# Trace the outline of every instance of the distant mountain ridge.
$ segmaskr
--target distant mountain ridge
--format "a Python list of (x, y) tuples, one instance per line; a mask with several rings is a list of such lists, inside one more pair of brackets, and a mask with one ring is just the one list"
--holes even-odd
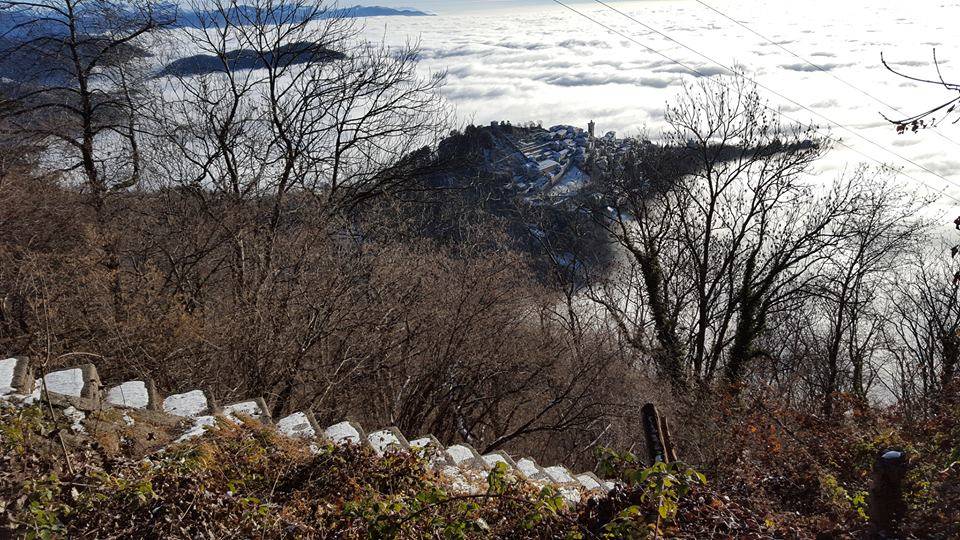
[[(0, 10), (0, 36), (9, 40), (16, 40), (41, 35), (52, 36), (62, 36), (67, 31), (63, 21), (57, 19), (55, 14), (31, 8)], [(378, 6), (359, 6), (331, 9), (323, 13), (318, 18), (314, 8), (306, 7), (289, 7), (292, 12), (283, 13), (282, 4), (278, 4), (278, 12), (271, 17), (286, 19), (290, 23), (298, 23), (311, 16), (319, 19), (342, 18), (386, 17), (398, 16), (407, 17), (433, 16), (433, 14), (409, 8), (393, 8)], [(185, 28), (197, 28), (204, 24), (223, 23), (225, 19), (241, 23), (245, 20), (254, 20), (256, 16), (256, 7), (247, 5), (239, 5), (230, 9), (226, 15), (215, 11), (190, 11), (181, 9), (175, 4), (169, 3), (160, 6), (156, 14), (158, 21), (174, 21), (171, 26)], [(80, 8), (77, 15), (85, 33), (95, 35), (101, 26), (99, 19), (101, 15), (94, 7)], [(286, 17), (288, 13), (293, 17)]]
[[(399, 9), (379, 6), (359, 6), (331, 9), (318, 17), (313, 7), (292, 7), (292, 17), (288, 19), (289, 23), (295, 24), (311, 17), (323, 19), (342, 18), (386, 17), (393, 16), (414, 17), (433, 16), (429, 13), (413, 9), (403, 8)], [(256, 7), (246, 5), (240, 5), (229, 10), (225, 17), (223, 13), (213, 12), (177, 11), (175, 27), (196, 28), (211, 24), (222, 23), (226, 17), (233, 22), (242, 22), (246, 20), (254, 20), (256, 16)], [(277, 14), (276, 17), (282, 17), (286, 19), (286, 14)]]
[(345, 59), (345, 53), (328, 49), (320, 45), (307, 42), (299, 42), (285, 45), (271, 51), (260, 52), (249, 49), (239, 49), (226, 52), (225, 58), (201, 54), (175, 60), (160, 71), (157, 76), (189, 76), (220, 72), (225, 72), (228, 68), (233, 70), (248, 69), (261, 69), (271, 65), (287, 66), (308, 63), (322, 63)]

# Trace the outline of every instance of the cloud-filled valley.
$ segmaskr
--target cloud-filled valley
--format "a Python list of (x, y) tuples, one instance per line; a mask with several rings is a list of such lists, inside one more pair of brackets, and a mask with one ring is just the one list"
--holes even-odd
[[(955, 124), (937, 128), (944, 137), (930, 131), (900, 135), (880, 116), (914, 112), (948, 98), (942, 88), (916, 84), (887, 71), (880, 62), (881, 52), (896, 68), (927, 77), (933, 76), (932, 49), (934, 43), (955, 44), (955, 30), (949, 22), (960, 18), (960, 2), (937, 2), (926, 7), (914, 3), (850, 1), (841, 3), (818, 0), (803, 3), (707, 1), (713, 6), (771, 41), (767, 41), (691, 0), (617, 2), (614, 7), (670, 36), (671, 41), (604, 7), (589, 2), (573, 4), (576, 9), (672, 59), (665, 58), (556, 5), (422, 18), (368, 19), (367, 35), (398, 46), (411, 40), (420, 42), (423, 70), (448, 72), (444, 93), (464, 119), (480, 123), (503, 120), (584, 125), (593, 118), (601, 131), (614, 130), (624, 135), (663, 129), (663, 109), (686, 81), (726, 74), (727, 69), (679, 45), (683, 43), (726, 66), (738, 66), (766, 87), (796, 102), (787, 101), (761, 88), (761, 94), (793, 120), (815, 123), (843, 140), (823, 169), (827, 172), (871, 159), (900, 167), (935, 190), (951, 187), (950, 193), (960, 198), (960, 190), (905, 160), (911, 160), (960, 184), (960, 164), (948, 157), (958, 153), (960, 130)], [(949, 60), (960, 56), (960, 46), (942, 46), (936, 50), (949, 79)], [(878, 146), (858, 138), (858, 134), (876, 142)]]

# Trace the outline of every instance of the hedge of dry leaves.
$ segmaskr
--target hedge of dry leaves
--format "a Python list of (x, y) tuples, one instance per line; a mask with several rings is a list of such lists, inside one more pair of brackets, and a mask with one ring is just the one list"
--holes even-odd
[(325, 446), (315, 451), (257, 423), (225, 424), (199, 439), (144, 455), (141, 445), (121, 444), (110, 451), (92, 437), (68, 437), (73, 473), (67, 470), (57, 432), (42, 407), (2, 408), (0, 418), (0, 537), (57, 538), (440, 538), (860, 538), (868, 535), (867, 506), (870, 467), (877, 447), (897, 446), (913, 456), (906, 492), (910, 510), (902, 531), (905, 538), (960, 538), (960, 425), (955, 405), (922, 420), (908, 420), (892, 412), (863, 411), (838, 423), (758, 405), (738, 408), (713, 426), (727, 435), (715, 441), (722, 457), (701, 466), (706, 475), (681, 463), (649, 468), (637, 456), (607, 450), (597, 457), (601, 472), (624, 479), (624, 487), (570, 510), (555, 491), (536, 488), (497, 468), (490, 474), (486, 491), (475, 495), (457, 494), (419, 458), (402, 452), (379, 457), (366, 448)]

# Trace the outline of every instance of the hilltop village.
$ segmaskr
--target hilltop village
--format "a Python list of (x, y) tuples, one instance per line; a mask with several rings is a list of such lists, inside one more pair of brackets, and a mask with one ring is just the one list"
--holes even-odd
[(512, 163), (518, 164), (515, 168), (511, 187), (518, 192), (531, 197), (539, 195), (550, 198), (563, 198), (573, 194), (590, 181), (590, 175), (605, 171), (611, 163), (625, 155), (632, 147), (633, 139), (619, 139), (613, 130), (600, 137), (595, 136), (596, 125), (592, 120), (586, 129), (570, 125), (558, 125), (545, 129), (540, 126), (517, 129), (508, 122), (491, 122), (492, 130), (509, 127), (511, 135), (505, 137), (514, 150)]

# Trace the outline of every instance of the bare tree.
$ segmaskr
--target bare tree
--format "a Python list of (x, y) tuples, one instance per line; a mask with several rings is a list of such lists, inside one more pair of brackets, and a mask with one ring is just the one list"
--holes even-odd
[(847, 389), (861, 402), (866, 403), (868, 390), (876, 383), (879, 376), (879, 364), (887, 358), (882, 349), (885, 315), (891, 307), (889, 286), (908, 256), (926, 241), (930, 223), (921, 217), (920, 212), (929, 200), (905, 191), (894, 182), (886, 172), (861, 170), (856, 174), (856, 182), (862, 191), (855, 202), (856, 211), (845, 219), (842, 228), (845, 232), (836, 250), (831, 251), (813, 286), (815, 312), (822, 322), (813, 324), (811, 328), (824, 328), (824, 332), (817, 336), (822, 354), (813, 356), (821, 361), (816, 372), (819, 381), (822, 412), (828, 416), (833, 413), (835, 393)]
[(233, 246), (233, 287), (237, 298), (263, 288), (277, 274), (276, 233), (290, 220), (327, 219), (344, 214), (370, 198), (400, 192), (430, 165), (430, 152), (419, 150), (434, 142), (439, 133), (444, 107), (435, 92), (443, 80), (440, 76), (423, 77), (416, 72), (417, 54), (415, 48), (394, 49), (361, 41), (355, 21), (335, 15), (324, 2), (297, 0), (279, 3), (264, 1), (242, 6), (220, 1), (193, 5), (199, 16), (198, 28), (189, 33), (188, 50), (211, 56), (216, 68), (200, 74), (163, 71), (160, 81), (165, 99), (154, 124), (159, 144), (155, 175), (164, 185), (186, 188), (197, 198), (201, 209), (222, 224), (221, 240)]
[(79, 172), (82, 185), (89, 194), (92, 206), (101, 214), (107, 197), (139, 182), (142, 167), (138, 146), (137, 112), (146, 71), (140, 60), (147, 55), (144, 43), (147, 36), (174, 20), (152, 1), (136, 2), (104, 0), (55, 0), (48, 2), (6, 0), (0, 4), (0, 12), (5, 20), (3, 68), (9, 81), (5, 86), (10, 105), (3, 113), (5, 135), (40, 142), (57, 142), (62, 153), (52, 160), (59, 171), (66, 173)]
[(893, 392), (900, 401), (908, 405), (909, 410), (920, 411), (928, 410), (957, 377), (960, 360), (960, 286), (954, 278), (950, 262), (940, 255), (937, 247), (927, 247), (908, 259), (908, 268), (897, 276), (894, 295), (890, 307), (887, 329), (889, 346), (894, 361)]
[(233, 312), (240, 326), (226, 325), (215, 339), (220, 357), (243, 369), (212, 383), (226, 395), (263, 390), (277, 413), (310, 398), (323, 404), (323, 391), (301, 390), (305, 376), (315, 375), (311, 389), (332, 387), (370, 369), (368, 354), (356, 356), (346, 337), (390, 326), (395, 314), (375, 324), (365, 288), (375, 270), (362, 231), (361, 206), (374, 199), (400, 196), (406, 190), (422, 189), (422, 176), (436, 169), (431, 147), (444, 130), (445, 108), (437, 92), (443, 76), (419, 74), (415, 47), (393, 48), (363, 41), (357, 22), (324, 2), (297, 0), (279, 3), (265, 0), (245, 5), (219, 1), (193, 4), (192, 28), (180, 34), (182, 58), (167, 63), (154, 80), (156, 101), (152, 106), (142, 153), (149, 158), (144, 175), (153, 193), (143, 217), (130, 223), (146, 241), (132, 249), (135, 260), (156, 261), (164, 286), (189, 314), (199, 318)]
[(688, 89), (677, 104), (669, 108), (666, 118), (671, 127), (665, 148), (642, 145), (622, 171), (609, 180), (608, 191), (614, 209), (606, 227), (629, 255), (630, 274), (637, 277), (649, 319), (641, 324), (628, 320), (633, 307), (615, 298), (599, 298), (616, 321), (630, 333), (630, 343), (642, 343), (649, 326), (655, 339), (657, 364), (679, 390), (692, 381), (703, 384), (722, 378), (729, 384), (740, 384), (754, 361), (766, 354), (756, 346), (770, 316), (795, 304), (806, 292), (815, 269), (824, 263), (846, 233), (838, 230), (844, 219), (855, 212), (857, 185), (850, 177), (819, 191), (803, 179), (813, 163), (828, 149), (828, 141), (816, 140), (811, 130), (781, 125), (768, 111), (753, 88), (740, 77), (717, 82), (708, 80)]
[[(929, 85), (942, 86), (947, 93), (957, 93), (958, 95), (931, 107), (924, 107), (922, 111), (913, 115), (899, 118), (892, 118), (882, 115), (886, 120), (895, 125), (899, 134), (908, 131), (916, 132), (927, 127), (933, 127), (937, 125), (936, 114), (942, 114), (941, 120), (947, 117), (956, 111), (957, 105), (960, 100), (960, 84), (949, 82), (942, 75), (941, 62), (937, 57), (935, 48), (932, 54), (936, 78), (925, 77), (908, 74), (888, 63), (882, 54), (881, 60), (885, 68), (899, 77), (912, 81)], [(957, 123), (960, 119), (958, 118), (952, 122)]]

